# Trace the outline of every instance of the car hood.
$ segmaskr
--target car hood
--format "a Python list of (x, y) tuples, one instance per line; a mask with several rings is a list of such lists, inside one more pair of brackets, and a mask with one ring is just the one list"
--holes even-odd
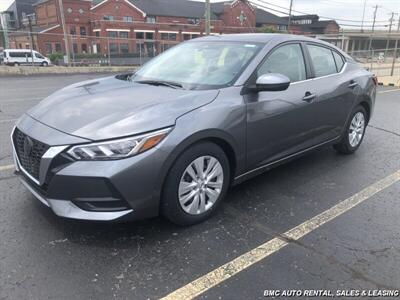
[(87, 81), (71, 85), (58, 91), (46, 98), (26, 113), (39, 122), (66, 133), (91, 140), (99, 140), (132, 135), (174, 125), (177, 118), (190, 111), (212, 102), (218, 95), (218, 90), (199, 91), (176, 89), (168, 87), (134, 83), (114, 77), (108, 77), (100, 79)]

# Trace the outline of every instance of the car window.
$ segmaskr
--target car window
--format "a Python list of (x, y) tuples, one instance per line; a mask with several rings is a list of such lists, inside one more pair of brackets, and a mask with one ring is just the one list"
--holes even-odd
[(342, 70), (344, 63), (342, 56), (337, 53), (338, 52), (332, 51), (336, 64), (337, 70), (339, 73)]
[(332, 74), (337, 73), (336, 66), (332, 52), (330, 49), (324, 47), (313, 45), (308, 45), (308, 47), (310, 55), (314, 68), (315, 76), (317, 77), (324, 76)]
[(44, 58), (41, 54), (37, 53), (35, 53), (35, 56), (40, 59), (44, 59)]
[(284, 75), (288, 77), (291, 82), (301, 81), (306, 79), (306, 72), (304, 59), (302, 51), (300, 44), (289, 44), (280, 47), (273, 51), (263, 63), (259, 68), (257, 72), (258, 77), (265, 74), (270, 73), (279, 73)]
[(159, 81), (168, 81), (182, 84), (186, 86), (190, 89), (205, 89), (213, 87), (223, 87), (230, 84), (240, 75), (242, 71), (258, 52), (261, 48), (261, 44), (254, 43), (230, 42), (208, 42), (193, 42), (183, 43), (172, 48), (164, 52), (146, 64), (134, 74), (134, 81), (142, 81), (146, 80)]

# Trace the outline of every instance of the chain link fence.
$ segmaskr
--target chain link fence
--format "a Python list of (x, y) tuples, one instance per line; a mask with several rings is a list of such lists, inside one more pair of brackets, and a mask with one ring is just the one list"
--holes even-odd
[[(195, 32), (169, 31), (160, 31), (150, 30), (134, 31), (119, 29), (106, 29), (106, 37), (100, 35), (100, 31), (94, 32), (92, 36), (87, 35), (86, 30), (81, 29), (79, 32), (73, 32), (67, 35), (67, 44), (62, 33), (46, 33), (22, 31), (10, 32), (10, 48), (23, 49), (30, 49), (32, 48), (50, 59), (53, 65), (65, 66), (69, 65), (74, 66), (96, 67), (101, 66), (141, 66), (153, 57), (178, 44), (183, 41), (190, 40), (201, 35)], [(378, 76), (400, 76), (400, 49), (385, 49), (360, 50), (348, 52), (352, 57), (366, 68)], [(69, 64), (66, 54), (66, 43), (68, 46), (70, 55)], [(32, 59), (28, 52), (26, 59), (28, 64)]]
[[(107, 37), (93, 36), (89, 36), (82, 32), (79, 34), (68, 34), (68, 43), (65, 43), (64, 34), (32, 33), (32, 39), (29, 32), (17, 32), (10, 34), (10, 48), (15, 49), (32, 49), (49, 58), (53, 65), (64, 66), (89, 66), (93, 67), (100, 66), (140, 66), (155, 56), (174, 46), (182, 41), (197, 37), (199, 34), (191, 33), (172, 33), (166, 32), (158, 33), (156, 38), (155, 32), (146, 31), (134, 33), (135, 38), (129, 38), (128, 31), (118, 30), (113, 31), (107, 31)], [(26, 61), (21, 64), (25, 64), (29, 65), (32, 59), (32, 55), (27, 52)], [(66, 55), (66, 49), (67, 45), (69, 50), (69, 60)]]
[(373, 49), (369, 50), (353, 51), (350, 54), (354, 59), (372, 72), (379, 77), (380, 76), (396, 76), (400, 75), (400, 49)]

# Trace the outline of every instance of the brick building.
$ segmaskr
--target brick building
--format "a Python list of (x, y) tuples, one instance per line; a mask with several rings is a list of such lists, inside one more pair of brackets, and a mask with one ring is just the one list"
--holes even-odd
[[(320, 17), (317, 15), (311, 14), (313, 15), (304, 15), (292, 16), (291, 19), (290, 32), (296, 34), (305, 34), (309, 35), (322, 34), (339, 34), (340, 27), (335, 20), (320, 20)], [(284, 17), (284, 18), (288, 23), (288, 17)]]
[[(59, 7), (57, 0), (40, 0), (34, 4), (35, 20), (35, 26), (32, 26), (33, 48), (38, 51), (45, 54), (56, 52), (65, 52), (64, 37), (61, 22)], [(76, 53), (89, 52), (90, 38), (91, 31), (90, 16), (91, 0), (63, 0), (64, 11), (66, 26), (70, 35), (69, 39)], [(30, 40), (28, 32), (30, 27), (28, 27), (18, 29), (18, 32), (10, 34), (10, 48), (30, 48)]]
[[(182, 41), (194, 38), (203, 35), (205, 30), (204, 15), (204, 2), (200, 2), (184, 0), (63, 0), (64, 15), (72, 52), (76, 54), (87, 53), (115, 54), (140, 53), (151, 55), (156, 54)], [(211, 3), (211, 21), (213, 34), (250, 32), (256, 32), (256, 26), (268, 26), (278, 30), (283, 28), (285, 22), (281, 18), (262, 10), (258, 10), (246, 0), (231, 0), (225, 2)], [(33, 48), (45, 54), (56, 52), (65, 52), (60, 13), (57, 0), (40, 0), (33, 5), (36, 16), (36, 23), (32, 30), (33, 34)], [(10, 48), (29, 48), (29, 41), (28, 28), (21, 28), (20, 32), (10, 35)]]

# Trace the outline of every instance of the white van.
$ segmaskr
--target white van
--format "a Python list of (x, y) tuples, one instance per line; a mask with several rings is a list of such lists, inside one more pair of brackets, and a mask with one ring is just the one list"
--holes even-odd
[(34, 65), (39, 66), (47, 66), (51, 64), (50, 60), (46, 57), (42, 55), (38, 52), (34, 50), (26, 49), (4, 49), (3, 54), (3, 61), (5, 65), (17, 66), (22, 65), (32, 65), (32, 52), (33, 54), (33, 61)]

